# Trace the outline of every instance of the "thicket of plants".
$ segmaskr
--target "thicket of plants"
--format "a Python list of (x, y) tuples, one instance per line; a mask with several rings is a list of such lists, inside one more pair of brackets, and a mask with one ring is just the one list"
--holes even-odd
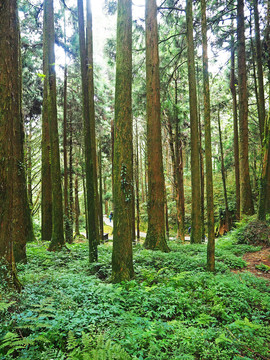
[(19, 266), (19, 277), (25, 287), (20, 295), (9, 292), (2, 283), (0, 298), (1, 325), (0, 330), (0, 359), (100, 359), (210, 359), (269, 359), (270, 349), (270, 289), (266, 280), (257, 278), (248, 272), (234, 273), (230, 269), (244, 269), (247, 263), (240, 257), (247, 252), (258, 251), (260, 247), (236, 243), (236, 233), (218, 241), (216, 252), (216, 274), (206, 273), (206, 245), (181, 245), (170, 240), (171, 253), (151, 252), (146, 250), (140, 245), (134, 246), (134, 263), (136, 278), (131, 281), (115, 285), (109, 283), (111, 272), (111, 243), (104, 244), (99, 247), (99, 262), (89, 267), (88, 260), (88, 246), (86, 241), (78, 242), (69, 246), (70, 252), (65, 249), (59, 253), (53, 253), (46, 251), (48, 244), (39, 242), (28, 244), (28, 264)]

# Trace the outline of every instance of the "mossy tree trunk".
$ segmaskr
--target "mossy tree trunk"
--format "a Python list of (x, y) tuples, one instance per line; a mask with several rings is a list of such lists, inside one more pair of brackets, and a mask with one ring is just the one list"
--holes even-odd
[(160, 250), (165, 252), (169, 251), (165, 236), (164, 196), (164, 180), (162, 154), (161, 125), (160, 116), (160, 89), (159, 66), (158, 41), (157, 12), (156, 0), (146, 0), (146, 79), (147, 113), (147, 157), (148, 179), (148, 227), (146, 239), (144, 245), (147, 249), (156, 250)]
[(60, 164), (59, 142), (58, 133), (57, 115), (56, 94), (56, 85), (55, 62), (54, 45), (55, 41), (54, 22), (53, 0), (44, 0), (44, 35), (43, 40), (44, 62), (44, 71), (46, 87), (46, 93), (44, 93), (44, 103), (46, 103), (47, 109), (49, 127), (50, 147), (51, 178), (52, 180), (52, 232), (51, 241), (48, 250), (51, 251), (56, 251), (61, 249), (64, 245), (63, 214), (61, 179)]
[[(230, 83), (230, 87), (232, 95), (233, 103), (233, 117), (234, 139), (234, 156), (235, 178), (235, 187), (236, 209), (236, 219), (240, 221), (240, 185), (239, 162), (239, 148), (238, 127), (238, 123), (237, 100), (236, 88), (235, 67), (235, 49), (234, 51), (235, 44), (234, 37), (232, 34), (231, 41), (231, 66)], [(232, 27), (232, 33), (233, 31), (233, 25)]]
[(214, 220), (214, 210), (213, 187), (212, 162), (212, 151), (211, 128), (210, 103), (209, 77), (208, 66), (208, 54), (207, 33), (206, 0), (201, 0), (202, 31), (203, 57), (203, 73), (204, 113), (205, 135), (205, 152), (206, 174), (206, 186), (207, 208), (207, 225), (208, 233), (207, 256), (207, 267), (209, 271), (215, 271), (215, 243)]
[(6, 281), (8, 285), (18, 290), (22, 289), (19, 281), (18, 281), (14, 257), (13, 248), (15, 242), (19, 240), (18, 245), (23, 241), (21, 248), (25, 253), (26, 232), (27, 218), (26, 209), (28, 205), (27, 200), (27, 191), (24, 165), (23, 144), (23, 132), (21, 106), (21, 75), (20, 52), (19, 25), (17, 6), (17, 0), (4, 0), (0, 6), (0, 76), (0, 200), (0, 254), (1, 280)]
[(114, 143), (113, 170), (113, 190), (114, 212), (113, 246), (112, 263), (112, 282), (118, 282), (131, 279), (134, 275), (132, 255), (132, 244), (134, 232), (134, 208), (133, 163), (133, 154), (132, 101), (131, 95), (132, 83), (132, 4), (131, 0), (118, 0), (117, 17), (117, 36), (116, 59), (116, 76), (115, 99)]
[(92, 27), (90, 2), (87, 1), (87, 21), (88, 27), (86, 40), (84, 21), (83, 0), (78, 0), (78, 10), (79, 32), (80, 49), (81, 69), (82, 86), (83, 106), (84, 130), (85, 169), (86, 179), (85, 183), (86, 191), (86, 214), (89, 244), (89, 259), (90, 263), (97, 261), (98, 257), (97, 247), (98, 245), (98, 220), (97, 192), (97, 179), (95, 179), (96, 169), (96, 156), (92, 153), (95, 146), (93, 143), (93, 135), (91, 132), (95, 127), (93, 123), (94, 119), (94, 105), (93, 98), (94, 94), (93, 81), (93, 59), (91, 53), (92, 45)]
[(192, 194), (191, 235), (191, 243), (201, 243), (202, 235), (201, 206), (200, 183), (200, 162), (198, 130), (197, 96), (195, 70), (194, 51), (193, 30), (193, 23), (192, 0), (187, 0), (186, 4), (187, 36), (188, 58), (188, 67), (189, 89), (190, 118), (191, 136), (191, 176)]
[(238, 63), (238, 72), (239, 94), (239, 123), (240, 145), (239, 153), (240, 157), (240, 189), (241, 193), (240, 197), (241, 205), (241, 215), (250, 215), (254, 214), (254, 210), (250, 180), (248, 150), (248, 109), (247, 86), (246, 61), (245, 40), (244, 11), (244, 0), (237, 0), (237, 21)]

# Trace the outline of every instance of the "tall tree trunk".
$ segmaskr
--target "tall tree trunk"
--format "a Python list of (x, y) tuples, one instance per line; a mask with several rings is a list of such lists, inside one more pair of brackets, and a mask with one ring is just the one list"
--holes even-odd
[(103, 197), (102, 178), (102, 154), (101, 141), (100, 139), (99, 152), (99, 193), (100, 199), (99, 197), (100, 211), (99, 221), (100, 229), (100, 236), (103, 241), (104, 230), (103, 221)]
[(205, 237), (205, 233), (204, 220), (205, 216), (204, 197), (205, 190), (203, 189), (205, 188), (204, 183), (205, 182), (204, 179), (205, 178), (204, 171), (204, 159), (203, 155), (202, 138), (202, 129), (200, 111), (200, 105), (198, 108), (199, 116), (198, 115), (199, 132), (199, 142), (200, 162), (200, 172), (201, 196), (201, 212), (202, 232), (202, 239), (206, 238)]
[(140, 166), (139, 172), (140, 176), (140, 180), (141, 196), (141, 200), (143, 204), (145, 202), (145, 198), (144, 183), (144, 179), (143, 162), (142, 149), (142, 145), (140, 141), (140, 150), (139, 154), (140, 154), (139, 158)]
[[(232, 34), (231, 41), (231, 64), (230, 85), (230, 89), (232, 94), (233, 102), (233, 111), (234, 145), (234, 155), (235, 177), (235, 184), (236, 206), (236, 219), (240, 221), (240, 185), (239, 162), (239, 149), (238, 130), (238, 126), (237, 103), (236, 85), (235, 72), (235, 52), (234, 48), (235, 46), (234, 37)], [(233, 25), (232, 30), (233, 32)]]
[(138, 121), (137, 119), (136, 126), (136, 156), (135, 167), (135, 171), (136, 197), (136, 236), (138, 243), (140, 239), (140, 209), (139, 190), (139, 178), (140, 174), (139, 169), (139, 151), (138, 132)]
[(33, 206), (32, 181), (32, 149), (31, 145), (32, 135), (32, 123), (31, 125), (32, 120), (30, 117), (29, 122), (29, 132), (26, 138), (27, 138), (27, 186), (28, 200), (30, 208), (31, 210)]
[[(68, 170), (67, 147), (67, 89), (68, 75), (68, 71), (66, 57), (66, 50), (65, 53), (65, 58), (64, 77), (63, 100), (63, 147), (64, 169), (64, 215), (65, 235), (67, 243), (72, 243), (72, 232), (70, 228), (69, 215), (68, 189)], [(63, 9), (64, 15), (64, 42), (66, 46), (66, 27), (65, 8)]]
[(225, 223), (227, 227), (228, 225), (227, 231), (231, 230), (230, 229), (230, 220), (228, 204), (228, 200), (226, 184), (226, 178), (224, 160), (224, 156), (223, 147), (222, 136), (220, 120), (220, 108), (218, 108), (218, 119), (219, 139), (220, 146), (221, 162), (221, 167), (222, 179), (224, 196), (225, 206)]
[(203, 59), (203, 72), (204, 114), (205, 136), (205, 152), (206, 174), (206, 186), (207, 208), (207, 225), (208, 233), (207, 256), (207, 269), (212, 272), (215, 271), (215, 243), (214, 220), (214, 211), (213, 188), (212, 163), (212, 153), (211, 130), (210, 103), (209, 77), (208, 66), (208, 54), (207, 33), (206, 0), (201, 0), (202, 26)]
[[(185, 238), (185, 218), (184, 195), (184, 189), (183, 168), (182, 145), (182, 143), (180, 139), (178, 117), (176, 113), (175, 120), (175, 168), (174, 172), (175, 172), (176, 206), (177, 210), (178, 230), (177, 235), (181, 240), (184, 244)], [(175, 80), (175, 113), (177, 110), (178, 95), (177, 86), (177, 80)]]
[(112, 282), (118, 282), (131, 279), (134, 275), (132, 255), (132, 244), (134, 232), (134, 208), (133, 169), (132, 108), (131, 96), (132, 80), (132, 4), (131, 0), (118, 0), (117, 19), (117, 36), (116, 59), (116, 76), (115, 99), (114, 146), (113, 171), (114, 230), (113, 235), (112, 274)]
[[(97, 168), (98, 170), (97, 161), (96, 139), (95, 120), (95, 115), (94, 92), (94, 75), (93, 52), (93, 44), (92, 21), (92, 17), (91, 0), (87, 0), (86, 3), (87, 25), (86, 30), (86, 41), (87, 63), (88, 89), (89, 103), (90, 140), (91, 152), (91, 159), (93, 168), (93, 172), (94, 194), (94, 207), (93, 207), (95, 218), (96, 225), (95, 226), (95, 231), (93, 231), (93, 238), (96, 237), (97, 245), (100, 241), (99, 226), (99, 200), (98, 187)], [(101, 220), (103, 223), (103, 215)]]
[(80, 210), (79, 197), (79, 192), (78, 173), (78, 156), (76, 159), (76, 171), (74, 187), (75, 197), (75, 238), (80, 236), (79, 223)]
[(269, 198), (270, 194), (268, 191), (269, 187), (267, 182), (269, 178), (268, 178), (270, 163), (270, 148), (269, 150), (270, 144), (270, 120), (269, 116), (268, 116), (265, 122), (265, 131), (264, 133), (265, 135), (263, 143), (264, 144), (263, 149), (263, 154), (262, 173), (260, 181), (260, 193), (259, 198), (258, 215), (258, 219), (264, 221), (266, 220), (266, 214), (268, 211), (268, 207), (267, 209), (268, 204), (267, 202)]
[(259, 14), (258, 11), (258, 0), (254, 0), (253, 6), (254, 6), (255, 31), (256, 56), (257, 69), (258, 79), (258, 97), (259, 103), (258, 110), (259, 120), (261, 139), (263, 139), (264, 130), (265, 116), (265, 107), (264, 86), (263, 76), (262, 57), (262, 52), (260, 34)]
[(244, 23), (244, 0), (237, 0), (237, 21), (238, 19), (237, 28), (238, 54), (238, 72), (239, 94), (239, 122), (240, 144), (240, 186), (241, 194), (240, 198), (241, 202), (241, 215), (252, 215), (254, 212), (250, 179), (249, 167), (248, 150), (248, 109), (247, 86), (246, 61)]
[(67, 242), (72, 243), (73, 241), (73, 232), (74, 214), (73, 207), (74, 203), (73, 198), (73, 133), (72, 118), (70, 114), (69, 129), (69, 193), (69, 205), (68, 210), (69, 208), (68, 215), (68, 222), (69, 238), (68, 236), (69, 241)]
[(84, 130), (85, 162), (86, 184), (86, 199), (87, 197), (86, 205), (89, 244), (89, 259), (90, 263), (97, 261), (98, 255), (97, 249), (98, 243), (98, 236), (97, 209), (95, 201), (97, 194), (95, 190), (97, 189), (95, 176), (96, 172), (95, 163), (96, 165), (96, 158), (92, 152), (94, 147), (93, 142), (93, 134), (90, 132), (93, 131), (93, 113), (94, 109), (93, 98), (93, 69), (88, 70), (93, 66), (93, 61), (91, 55), (92, 34), (91, 23), (91, 18), (90, 3), (87, 1), (87, 22), (88, 26), (87, 33), (87, 41), (85, 38), (83, 2), (82, 0), (78, 0), (79, 39), (80, 45), (81, 71), (82, 84), (83, 104)]
[(51, 251), (56, 251), (61, 249), (64, 244), (63, 215), (62, 193), (61, 184), (60, 160), (58, 131), (57, 116), (56, 93), (56, 84), (55, 63), (54, 44), (55, 40), (54, 23), (54, 19), (53, 0), (44, 0), (44, 36), (43, 40), (44, 52), (44, 71), (47, 90), (47, 96), (44, 100), (47, 104), (50, 140), (51, 151), (50, 155), (51, 167), (52, 191), (52, 235), (50, 244), (48, 250)]
[(18, 254), (22, 257), (18, 260), (26, 260), (25, 246), (27, 238), (28, 212), (29, 208), (27, 200), (27, 191), (24, 167), (23, 142), (24, 137), (22, 115), (21, 110), (21, 78), (19, 24), (17, 6), (17, 1), (13, 0), (7, 0), (2, 3), (0, 7), (0, 79), (0, 162), (0, 250), (1, 280), (6, 281), (8, 285), (18, 290), (22, 289), (18, 279), (15, 265), (13, 249), (14, 244), (19, 249)]
[(187, 24), (187, 34), (188, 56), (188, 66), (189, 88), (190, 119), (191, 133), (191, 174), (192, 196), (192, 211), (191, 218), (192, 222), (191, 229), (191, 243), (201, 243), (202, 235), (201, 212), (200, 189), (200, 175), (199, 152), (198, 124), (197, 103), (196, 79), (195, 74), (194, 49), (193, 32), (193, 23), (192, 0), (187, 0), (186, 14)]
[(52, 188), (51, 165), (50, 156), (51, 150), (49, 130), (48, 99), (49, 93), (48, 86), (48, 82), (46, 78), (48, 70), (48, 62), (47, 58), (48, 46), (46, 43), (46, 50), (45, 47), (45, 43), (46, 37), (50, 37), (47, 33), (44, 38), (43, 61), (43, 72), (45, 76), (44, 80), (43, 97), (42, 120), (42, 158), (41, 181), (42, 196), (41, 201), (41, 234), (42, 240), (47, 241), (51, 240), (52, 236)]
[(160, 114), (160, 90), (159, 67), (158, 41), (157, 12), (156, 0), (146, 0), (146, 85), (147, 107), (147, 160), (148, 172), (148, 230), (144, 246), (148, 249), (158, 249), (162, 251), (168, 252), (169, 250), (166, 240), (165, 235), (164, 202), (164, 180), (162, 154), (161, 127)]

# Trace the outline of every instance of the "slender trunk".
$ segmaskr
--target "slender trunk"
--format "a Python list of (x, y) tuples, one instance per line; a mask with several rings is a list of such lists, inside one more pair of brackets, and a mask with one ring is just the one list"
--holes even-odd
[(188, 66), (189, 88), (190, 119), (191, 133), (191, 175), (192, 197), (192, 211), (191, 218), (192, 222), (191, 229), (191, 243), (201, 243), (202, 230), (201, 217), (200, 187), (198, 184), (200, 184), (199, 146), (198, 131), (197, 97), (196, 84), (195, 71), (194, 52), (193, 29), (192, 0), (187, 0), (186, 14), (187, 24), (187, 35), (188, 57)]
[(205, 237), (204, 219), (205, 217), (204, 212), (205, 214), (204, 201), (204, 177), (205, 179), (204, 170), (204, 161), (202, 143), (202, 129), (200, 113), (200, 107), (198, 110), (199, 114), (198, 118), (199, 128), (199, 137), (200, 165), (201, 192), (201, 211), (202, 231), (202, 239), (206, 238)]
[(71, 243), (73, 242), (73, 222), (74, 218), (73, 211), (73, 203), (74, 205), (73, 196), (73, 128), (72, 124), (71, 115), (70, 114), (69, 129), (69, 202), (68, 223), (68, 227), (69, 233), (68, 242)]
[(257, 71), (258, 77), (258, 90), (259, 90), (258, 94), (259, 104), (258, 108), (259, 120), (261, 139), (263, 139), (264, 128), (265, 118), (265, 107), (264, 86), (263, 76), (262, 57), (262, 52), (260, 34), (259, 14), (258, 11), (258, 0), (254, 0), (254, 10), (255, 28), (255, 32), (256, 54)]
[(238, 19), (237, 28), (238, 54), (238, 72), (239, 94), (239, 122), (240, 144), (239, 154), (240, 156), (240, 186), (241, 194), (240, 198), (241, 202), (241, 215), (252, 215), (254, 211), (250, 181), (248, 150), (248, 110), (247, 87), (246, 65), (246, 61), (244, 23), (244, 0), (237, 0), (237, 21)]
[(167, 196), (166, 185), (164, 189), (165, 199), (164, 203), (165, 211), (165, 227), (166, 235), (166, 239), (169, 240), (169, 235), (170, 237), (169, 230), (169, 224), (168, 211), (168, 207)]
[[(93, 240), (97, 245), (100, 241), (99, 226), (99, 198), (98, 189), (97, 168), (98, 170), (97, 161), (96, 141), (95, 120), (95, 114), (94, 91), (94, 75), (93, 52), (93, 44), (92, 21), (92, 17), (91, 0), (87, 0), (86, 3), (87, 25), (86, 32), (87, 73), (89, 105), (89, 123), (90, 139), (88, 139), (88, 143), (90, 140), (91, 153), (90, 151), (91, 163), (90, 167), (91, 169), (91, 177), (93, 178), (94, 192), (94, 199), (91, 201), (95, 203), (91, 207), (94, 213), (95, 221), (95, 230), (93, 227), (92, 234)], [(103, 223), (103, 215), (101, 220)]]
[[(106, 177), (104, 175), (103, 180), (103, 185), (104, 193), (106, 196), (107, 190)], [(108, 208), (108, 201), (105, 197), (104, 208), (105, 206), (104, 213), (104, 214), (108, 214), (109, 209)]]
[(229, 231), (230, 229), (230, 219), (229, 214), (228, 201), (226, 183), (226, 178), (224, 160), (224, 156), (223, 147), (222, 136), (220, 120), (220, 108), (218, 108), (218, 119), (219, 139), (220, 146), (221, 162), (221, 167), (222, 179), (224, 196), (225, 206), (225, 219), (226, 231)]
[(32, 120), (30, 117), (29, 122), (29, 132), (27, 138), (27, 186), (28, 200), (30, 208), (31, 210), (33, 206), (32, 181), (32, 150), (31, 146), (32, 134), (32, 127), (31, 120)]
[(114, 212), (113, 246), (112, 261), (112, 282), (119, 282), (130, 279), (134, 276), (132, 246), (132, 242), (134, 239), (134, 198), (133, 175), (133, 157), (132, 98), (131, 94), (132, 86), (132, 4), (131, 0), (118, 0), (117, 19), (117, 36), (116, 59), (116, 75), (115, 98), (114, 145), (113, 172), (113, 190)]
[[(96, 157), (93, 156), (92, 152), (95, 145), (93, 145), (93, 134), (90, 132), (93, 131), (93, 113), (94, 109), (93, 98), (93, 77), (92, 79), (93, 69), (89, 72), (89, 68), (94, 66), (91, 55), (92, 37), (90, 9), (90, 5), (87, 1), (87, 20), (88, 25), (87, 33), (88, 37), (86, 43), (85, 34), (84, 21), (83, 2), (82, 0), (78, 0), (78, 11), (79, 33), (81, 69), (83, 104), (84, 132), (84, 142), (86, 183), (86, 209), (88, 229), (89, 249), (89, 259), (90, 263), (97, 261), (98, 257), (97, 248), (98, 243), (97, 214), (96, 216), (97, 208), (95, 202), (97, 193), (96, 180), (94, 177), (96, 172), (95, 163), (96, 165)], [(91, 58), (87, 59), (87, 54)]]
[(100, 236), (103, 241), (104, 228), (103, 223), (103, 197), (102, 178), (102, 155), (101, 142), (100, 140), (99, 153), (99, 193), (100, 199), (99, 197), (100, 211), (99, 221), (100, 229)]
[[(233, 35), (232, 34), (231, 43), (231, 66), (230, 83), (230, 87), (232, 95), (233, 101), (233, 111), (234, 145), (234, 155), (235, 177), (235, 185), (236, 207), (236, 219), (240, 221), (240, 185), (239, 162), (239, 150), (238, 131), (238, 127), (237, 104), (236, 84), (235, 73), (235, 53), (234, 48), (235, 44)], [(232, 30), (233, 32), (233, 25)]]
[(56, 93), (56, 83), (55, 64), (54, 43), (55, 39), (54, 26), (54, 19), (53, 0), (45, 0), (44, 5), (44, 37), (43, 41), (44, 51), (44, 70), (47, 94), (45, 95), (48, 97), (43, 99), (47, 106), (49, 127), (50, 145), (51, 176), (52, 182), (52, 236), (48, 251), (54, 251), (61, 249), (64, 244), (63, 215), (62, 193), (61, 184), (60, 160), (58, 131), (57, 116)]
[(206, 0), (201, 0), (202, 24), (202, 32), (203, 54), (203, 72), (204, 114), (205, 136), (205, 152), (206, 174), (206, 186), (207, 208), (207, 228), (208, 232), (207, 255), (207, 269), (212, 272), (215, 271), (215, 244), (214, 221), (214, 211), (213, 188), (212, 161), (211, 127), (210, 96), (209, 82), (208, 61), (207, 29), (206, 6)]
[(142, 154), (141, 141), (140, 144), (140, 160), (139, 158), (140, 164), (140, 170), (139, 168), (140, 180), (141, 196), (141, 200), (143, 204), (145, 202), (145, 198), (144, 183), (144, 178), (143, 173), (144, 175), (143, 168), (143, 158)]
[(78, 174), (78, 158), (76, 158), (76, 171), (74, 187), (75, 197), (75, 238), (80, 236), (79, 223), (80, 210), (79, 199), (79, 191)]
[(174, 171), (175, 175), (175, 181), (176, 199), (177, 217), (178, 227), (177, 238), (178, 236), (181, 240), (183, 244), (185, 240), (185, 218), (184, 195), (184, 191), (183, 168), (182, 147), (182, 143), (180, 139), (178, 119), (177, 112), (178, 94), (177, 89), (177, 80), (175, 80), (175, 111), (176, 115), (175, 118), (175, 165), (174, 163), (175, 169)]
[(164, 201), (164, 180), (162, 154), (161, 127), (160, 114), (160, 90), (159, 67), (158, 41), (157, 12), (156, 0), (146, 0), (146, 85), (147, 107), (147, 150), (148, 182), (148, 230), (144, 246), (148, 249), (152, 250), (157, 249), (167, 252), (169, 251), (165, 236)]
[(139, 151), (138, 132), (138, 124), (136, 121), (136, 155), (135, 170), (135, 174), (136, 194), (136, 235), (138, 243), (140, 239), (140, 211), (139, 192), (139, 174), (140, 176), (139, 169)]
[[(67, 147), (67, 91), (68, 73), (66, 57), (66, 50), (65, 53), (65, 58), (64, 77), (63, 100), (63, 147), (64, 169), (64, 215), (65, 235), (67, 243), (72, 243), (72, 232), (70, 228), (69, 215), (68, 189), (68, 170)], [(66, 46), (66, 29), (65, 8), (64, 11), (64, 41)]]

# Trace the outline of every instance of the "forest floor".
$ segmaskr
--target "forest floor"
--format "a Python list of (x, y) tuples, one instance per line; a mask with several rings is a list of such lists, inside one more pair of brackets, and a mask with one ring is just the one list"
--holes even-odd
[(225, 237), (219, 238), (216, 243), (216, 269), (214, 274), (208, 272), (206, 264), (207, 253), (205, 244), (181, 244), (173, 240), (169, 240), (170, 253), (146, 250), (140, 243), (133, 246), (134, 279), (118, 284), (111, 284), (111, 273), (112, 241), (107, 242), (98, 246), (98, 263), (89, 264), (88, 239), (80, 239), (57, 253), (47, 251), (49, 243), (39, 241), (27, 244), (28, 264), (18, 264), (18, 276), (23, 286), (22, 293), (10, 292), (1, 280), (0, 282), (0, 360), (49, 360), (94, 360), (170, 360), (247, 360), (270, 359), (270, 279), (260, 278), (250, 273), (246, 258), (252, 253), (258, 264), (268, 264), (268, 254), (262, 247), (238, 243), (234, 232)]
[(270, 280), (270, 248), (265, 248), (261, 250), (256, 252), (252, 252), (244, 254), (243, 259), (244, 260), (246, 261), (247, 265), (245, 269), (237, 270), (232, 270), (235, 272), (240, 272), (247, 271), (247, 270), (256, 276), (259, 277), (265, 278)]

